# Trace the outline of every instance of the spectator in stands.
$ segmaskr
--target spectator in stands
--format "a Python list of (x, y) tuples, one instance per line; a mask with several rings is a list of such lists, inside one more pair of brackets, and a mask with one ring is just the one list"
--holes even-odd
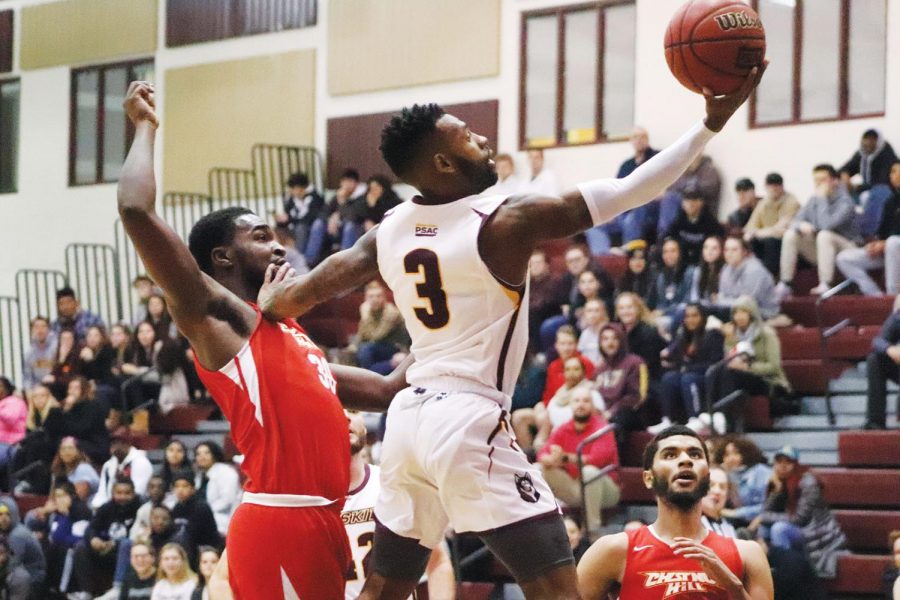
[(561, 280), (551, 272), (545, 251), (541, 249), (534, 249), (529, 261), (529, 344), (532, 350), (537, 351), (541, 323), (552, 316), (559, 314), (560, 307), (557, 299)]
[(164, 340), (177, 337), (178, 333), (168, 309), (165, 297), (160, 293), (154, 293), (148, 298), (147, 307), (147, 316), (144, 321), (149, 323), (153, 326), (157, 340)]
[(545, 166), (544, 153), (543, 149), (539, 148), (532, 148), (527, 151), (528, 160), (531, 172), (530, 177), (523, 187), (523, 191), (534, 194), (549, 196), (554, 196), (559, 195), (560, 191), (557, 179), (554, 173)]
[[(600, 510), (618, 505), (620, 493), (615, 470), (600, 477), (585, 488), (586, 500), (582, 503), (576, 452), (578, 445), (590, 435), (607, 425), (606, 420), (595, 412), (590, 391), (585, 388), (573, 397), (572, 419), (554, 430), (547, 442), (537, 455), (544, 477), (557, 499), (571, 506), (584, 506), (588, 531), (597, 531), (602, 524)], [(619, 460), (616, 443), (613, 435), (606, 435), (588, 444), (583, 451), (582, 475), (587, 481), (597, 476), (602, 468), (612, 465), (617, 467)]]
[(51, 330), (49, 319), (42, 316), (37, 316), (30, 321), (30, 345), (23, 361), (23, 381), (24, 389), (29, 390), (44, 381), (45, 377), (51, 374), (57, 355), (57, 339)]
[[(659, 201), (654, 201), (621, 214), (611, 221), (584, 232), (593, 255), (607, 254), (612, 246), (614, 237), (620, 237), (623, 246), (636, 240), (646, 240), (649, 233), (655, 230), (659, 216)], [(630, 140), (634, 154), (620, 165), (617, 175), (620, 179), (628, 176), (642, 164), (657, 154), (658, 150), (651, 148), (649, 144), (649, 136), (646, 130), (637, 126), (631, 133)]]
[(386, 213), (403, 202), (394, 191), (390, 180), (385, 175), (374, 175), (367, 180), (367, 193), (355, 203), (356, 213), (356, 218), (364, 231), (368, 231), (380, 223)]
[(372, 281), (365, 287), (365, 299), (360, 306), (360, 319), (355, 341), (357, 347), (356, 352), (357, 363), (363, 368), (390, 372), (387, 364), (396, 353), (408, 349), (409, 339), (399, 309), (387, 299), (387, 293), (383, 285), (378, 281)]
[(156, 331), (151, 323), (144, 321), (138, 325), (135, 336), (125, 354), (125, 361), (121, 367), (123, 375), (129, 378), (123, 386), (124, 409), (131, 410), (148, 400), (158, 398), (160, 389), (158, 378), (147, 375), (155, 365), (157, 355), (162, 345), (162, 341), (157, 338)]
[(120, 404), (119, 399), (119, 382), (112, 370), (115, 366), (116, 354), (109, 341), (103, 328), (94, 326), (89, 328), (86, 333), (84, 345), (79, 352), (76, 370), (79, 374), (87, 379), (93, 384), (96, 401), (100, 403), (107, 412), (112, 408), (118, 408)]
[(55, 397), (61, 400), (65, 397), (70, 381), (79, 374), (77, 370), (80, 351), (80, 347), (76, 341), (74, 332), (70, 330), (64, 330), (58, 335), (57, 352), (55, 362), (50, 374), (43, 377), (43, 383), (49, 386)]
[(608, 312), (612, 310), (614, 287), (611, 279), (605, 271), (598, 269), (587, 269), (579, 275), (577, 285), (578, 293), (572, 306), (570, 324), (575, 325), (579, 330), (584, 328), (583, 315), (583, 307), (588, 300), (597, 300), (603, 302)]
[(723, 321), (729, 318), (732, 306), (743, 296), (750, 296), (756, 301), (763, 319), (771, 319), (780, 313), (780, 307), (774, 294), (775, 282), (772, 276), (759, 259), (753, 255), (748, 243), (741, 236), (731, 236), (725, 241), (724, 248), (725, 265), (722, 270), (719, 280), (719, 290), (710, 303), (710, 312)]
[(705, 372), (723, 357), (723, 338), (720, 332), (714, 329), (707, 329), (707, 314), (699, 304), (691, 303), (685, 308), (682, 322), (671, 344), (662, 351), (663, 364), (670, 370), (663, 374), (661, 384), (659, 398), (663, 417), (662, 422), (650, 431), (655, 434), (675, 423), (687, 423), (688, 427), (698, 432), (705, 429), (704, 424), (698, 418), (700, 413), (707, 412), (705, 402)]
[(602, 399), (602, 415), (605, 420), (618, 426), (615, 435), (619, 449), (624, 449), (629, 432), (640, 430), (644, 427), (639, 412), (648, 394), (648, 371), (644, 360), (639, 356), (629, 352), (629, 345), (623, 326), (617, 323), (609, 323), (602, 328), (600, 334), (599, 347), (602, 358), (598, 366), (593, 388)]
[(50, 488), (49, 470), (51, 461), (59, 442), (62, 425), (62, 410), (57, 400), (53, 397), (48, 388), (42, 385), (37, 385), (28, 392), (28, 411), (26, 419), (26, 434), (13, 458), (12, 469), (18, 471), (36, 462), (43, 463), (21, 475), (20, 480), (15, 489), (18, 494), (29, 492), (40, 494), (48, 493)]
[(743, 523), (748, 523), (757, 517), (763, 508), (768, 484), (772, 474), (772, 470), (767, 463), (766, 457), (757, 445), (748, 438), (736, 435), (727, 437), (714, 456), (715, 460), (728, 473), (732, 492), (731, 497), (733, 508), (724, 509), (724, 516)]
[[(171, 439), (165, 447), (163, 463), (159, 474), (163, 478), (165, 489), (170, 492), (176, 474), (182, 471), (186, 471), (191, 469), (191, 464), (185, 444), (181, 441), (177, 439)], [(175, 501), (172, 495), (171, 501), (166, 503), (174, 506)]]
[(132, 288), (136, 293), (138, 302), (134, 307), (133, 311), (132, 324), (134, 325), (146, 319), (147, 315), (147, 302), (149, 298), (156, 290), (154, 283), (151, 278), (146, 275), (142, 274), (135, 277), (132, 283)]
[[(556, 392), (546, 406), (546, 419), (538, 418), (539, 432), (534, 444), (536, 448), (542, 447), (552, 430), (571, 420), (574, 396), (580, 388), (591, 389), (591, 382), (586, 378), (584, 367), (576, 355), (566, 360), (564, 366), (565, 382)], [(546, 423), (546, 427), (542, 426)]]
[(194, 459), (196, 470), (195, 486), (198, 493), (212, 509), (220, 535), (226, 535), (231, 517), (240, 502), (242, 491), (237, 470), (226, 461), (224, 452), (220, 445), (213, 441), (208, 440), (199, 443), (194, 450)]
[(624, 292), (616, 298), (616, 318), (624, 327), (626, 332), (629, 351), (641, 357), (647, 366), (651, 391), (661, 378), (662, 370), (660, 353), (666, 346), (665, 342), (654, 327), (649, 323), (650, 315), (649, 311), (641, 298), (632, 292)]
[(74, 555), (74, 578), (81, 591), (97, 594), (108, 591), (114, 574), (119, 545), (126, 538), (133, 523), (141, 501), (135, 494), (133, 482), (125, 476), (115, 481), (112, 490), (111, 499), (97, 509), (81, 543), (76, 547)]
[(700, 265), (695, 269), (690, 296), (691, 301), (707, 305), (712, 304), (715, 296), (719, 293), (719, 285), (721, 272), (725, 264), (725, 260), (723, 256), (723, 241), (718, 236), (711, 236), (704, 239)]
[(654, 310), (658, 326), (661, 330), (668, 331), (673, 320), (677, 321), (678, 317), (689, 299), (694, 278), (694, 267), (690, 265), (684, 260), (679, 243), (674, 239), (665, 239), (662, 245), (662, 264), (657, 275), (656, 284), (648, 303)]
[(152, 546), (158, 555), (162, 548), (166, 544), (176, 541), (179, 528), (175, 525), (171, 510), (165, 504), (152, 508), (150, 515), (150, 535), (149, 539)]
[(79, 500), (85, 504), (89, 504), (99, 489), (100, 481), (99, 476), (84, 451), (79, 448), (77, 441), (74, 437), (68, 436), (62, 439), (58, 449), (50, 467), (50, 471), (52, 479), (51, 487), (55, 487), (60, 483), (67, 481), (72, 485)]
[(90, 509), (78, 496), (72, 483), (64, 480), (55, 485), (51, 491), (51, 497), (43, 507), (36, 508), (27, 515), (26, 524), (30, 529), (46, 539), (46, 566), (47, 572), (46, 583), (49, 590), (67, 590), (70, 574), (65, 573), (65, 567), (70, 551), (81, 541), (92, 516)]
[[(173, 409), (186, 406), (190, 403), (191, 397), (188, 373), (191, 368), (183, 348), (178, 340), (168, 339), (161, 345), (155, 359), (155, 366), (159, 375), (159, 390), (157, 398), (157, 406), (160, 414), (165, 415), (170, 413)], [(149, 431), (149, 410), (141, 413), (142, 419), (137, 418), (135, 413), (131, 427), (133, 431)]]
[(92, 399), (90, 383), (82, 377), (76, 377), (69, 384), (66, 396), (62, 404), (63, 409), (61, 435), (74, 437), (90, 459), (99, 464), (105, 461), (108, 455), (109, 447), (109, 438), (105, 423), (106, 415), (101, 407)]
[(647, 243), (642, 240), (637, 240), (625, 245), (626, 255), (628, 259), (626, 271), (617, 289), (616, 296), (624, 292), (632, 292), (643, 298), (649, 297), (655, 284), (655, 274), (649, 264), (647, 254)]
[(895, 310), (884, 323), (878, 335), (873, 339), (872, 346), (873, 351), (869, 354), (866, 361), (868, 386), (867, 417), (863, 428), (878, 430), (886, 428), (887, 397), (887, 381), (899, 382), (900, 375), (900, 311)]
[(665, 234), (665, 238), (671, 238), (677, 241), (680, 246), (686, 263), (694, 266), (699, 263), (704, 240), (711, 236), (724, 237), (724, 229), (706, 203), (703, 193), (698, 189), (687, 189), (682, 195), (682, 202), (678, 214)]
[(103, 505), (112, 498), (113, 488), (116, 482), (124, 478), (130, 479), (135, 494), (142, 497), (146, 491), (147, 484), (153, 473), (153, 468), (144, 451), (133, 446), (131, 432), (125, 427), (121, 427), (112, 434), (110, 447), (111, 457), (103, 465), (100, 472), (99, 488), (90, 505), (96, 509)]
[(557, 291), (557, 296), (555, 302), (557, 309), (553, 316), (544, 321), (540, 327), (540, 350), (548, 354), (548, 359), (552, 360), (553, 356), (552, 348), (556, 330), (563, 325), (569, 322), (572, 306), (578, 297), (577, 281), (582, 272), (592, 267), (592, 262), (586, 249), (580, 245), (574, 245), (566, 250), (565, 256), (566, 272), (561, 279)]
[(805, 550), (819, 577), (830, 579), (836, 576), (838, 558), (846, 552), (846, 538), (823, 496), (821, 484), (810, 470), (802, 473), (799, 468), (799, 452), (792, 446), (784, 446), (775, 453), (775, 464), (763, 510), (750, 525), (750, 530), (759, 530), (761, 535), (773, 547), (785, 549)]
[(584, 304), (579, 325), (581, 332), (578, 339), (577, 348), (578, 352), (592, 362), (595, 366), (599, 365), (602, 359), (599, 347), (600, 330), (610, 321), (606, 304), (598, 299), (591, 299)]
[(12, 497), (4, 495), (0, 497), (0, 539), (5, 540), (16, 561), (24, 566), (29, 576), (32, 589), (39, 589), (44, 583), (46, 575), (46, 562), (40, 545), (30, 531), (20, 521), (18, 505)]
[(885, 568), (883, 575), (883, 597), (888, 600), (898, 600), (900, 597), (900, 530), (895, 530), (890, 532), (888, 540), (892, 555), (892, 560)]
[(732, 321), (723, 326), (726, 358), (707, 370), (706, 383), (708, 401), (711, 405), (736, 390), (741, 390), (750, 395), (766, 395), (772, 397), (783, 397), (790, 388), (781, 364), (781, 350), (779, 338), (773, 329), (764, 323), (755, 300), (747, 295), (738, 299), (732, 307)]
[(819, 283), (810, 293), (821, 294), (828, 290), (833, 281), (836, 255), (843, 250), (856, 247), (859, 235), (853, 201), (842, 187), (837, 173), (831, 165), (821, 164), (813, 169), (815, 194), (798, 213), (784, 236), (781, 250), (780, 279), (776, 292), (779, 302), (791, 294), (798, 258), (802, 257), (818, 267)]
[(584, 531), (570, 515), (566, 515), (563, 519), (569, 542), (570, 548), (572, 549), (576, 565), (590, 546), (590, 543)]
[(113, 368), (113, 373), (117, 378), (121, 378), (123, 374), (121, 368), (125, 361), (125, 355), (130, 345), (132, 338), (132, 331), (130, 327), (123, 323), (117, 323), (111, 327), (109, 335), (110, 344), (115, 353), (115, 360)]
[(860, 147), (846, 163), (840, 169), (841, 178), (846, 186), (854, 186), (857, 192), (863, 191), (875, 185), (888, 183), (891, 166), (898, 158), (893, 148), (876, 129), (869, 129), (864, 132), (861, 139)]
[(497, 182), (483, 193), (486, 195), (503, 195), (507, 196), (519, 193), (523, 189), (524, 183), (520, 177), (515, 173), (515, 165), (513, 157), (509, 154), (501, 153), (494, 158), (496, 172), (498, 177)]
[(296, 247), (301, 251), (305, 249), (312, 225), (321, 212), (325, 204), (324, 198), (310, 182), (308, 175), (302, 172), (295, 172), (289, 176), (286, 185), (288, 192), (284, 200), (283, 211), (276, 214), (275, 219), (278, 224), (287, 226), (293, 234)]
[(755, 185), (751, 179), (747, 178), (741, 178), (736, 182), (735, 189), (738, 208), (727, 216), (727, 229), (729, 235), (742, 235), (743, 231), (758, 203), (761, 199), (756, 194)]
[(199, 549), (200, 560), (199, 565), (199, 579), (198, 586), (192, 594), (191, 600), (209, 600), (209, 582), (221, 557), (220, 552), (215, 548), (208, 546), (204, 546)]
[(353, 245), (359, 236), (360, 228), (354, 219), (356, 211), (355, 205), (361, 196), (366, 193), (365, 185), (360, 184), (358, 171), (347, 169), (342, 175), (335, 196), (328, 201), (313, 223), (309, 235), (304, 254), (308, 265), (311, 269), (336, 247), (344, 249)]
[(162, 547), (159, 557), (158, 579), (153, 589), (151, 600), (190, 600), (198, 584), (198, 577), (191, 568), (185, 548), (175, 542)]
[(132, 544), (130, 551), (130, 563), (132, 568), (127, 571), (121, 587), (119, 600), (148, 600), (156, 582), (155, 549), (146, 542), (137, 542)]
[(758, 203), (744, 229), (743, 238), (750, 243), (753, 253), (759, 258), (774, 277), (779, 277), (781, 251), (783, 238), (800, 209), (800, 205), (795, 196), (784, 189), (782, 176), (777, 173), (769, 173), (766, 177), (766, 196)]
[(148, 541), (151, 533), (151, 521), (150, 516), (153, 508), (163, 505), (166, 497), (166, 487), (162, 476), (155, 475), (148, 480), (146, 497), (147, 501), (141, 505), (136, 514), (135, 521), (129, 533), (129, 537), (133, 542)]
[(75, 333), (76, 341), (82, 342), (87, 330), (90, 326), (104, 326), (104, 322), (99, 316), (81, 308), (73, 288), (65, 287), (56, 291), (57, 318), (51, 327), (58, 336), (63, 329), (71, 329)]
[(721, 178), (712, 160), (709, 156), (702, 155), (697, 157), (684, 173), (673, 185), (669, 187), (668, 191), (678, 193), (684, 197), (689, 190), (699, 192), (705, 206), (713, 218), (718, 216), (721, 187)]
[(287, 226), (282, 224), (277, 224), (274, 229), (274, 233), (277, 240), (285, 249), (285, 259), (295, 271), (299, 275), (305, 274), (310, 271), (303, 253), (298, 250), (293, 234)]
[(700, 503), (702, 512), (701, 521), (706, 529), (728, 538), (737, 538), (737, 533), (733, 525), (724, 514), (726, 502), (729, 498), (729, 480), (725, 471), (720, 467), (710, 465), (709, 474), (709, 490)]
[(6, 600), (28, 600), (31, 596), (31, 582), (28, 572), (22, 565), (15, 561), (9, 544), (6, 540), (0, 539), (0, 596)]
[(577, 334), (572, 326), (564, 325), (557, 330), (555, 348), (558, 358), (550, 363), (547, 370), (547, 376), (542, 399), (545, 406), (565, 381), (564, 370), (565, 363), (569, 358), (576, 357), (580, 360), (584, 368), (585, 376), (589, 379), (593, 378), (595, 370), (593, 363), (585, 357), (579, 354), (577, 350)]
[(16, 446), (25, 436), (28, 410), (25, 401), (15, 394), (15, 385), (6, 377), (0, 376), (0, 468), (5, 467), (10, 461)]
[(891, 166), (890, 177), (890, 186), (892, 194), (884, 205), (876, 240), (868, 241), (863, 248), (849, 248), (841, 251), (837, 257), (837, 265), (846, 278), (854, 282), (863, 294), (870, 296), (878, 296), (884, 294), (867, 272), (884, 268), (886, 294), (891, 295), (900, 294), (900, 159)]
[(177, 502), (172, 511), (173, 521), (177, 529), (176, 538), (187, 551), (192, 565), (197, 563), (198, 558), (196, 550), (201, 545), (207, 545), (219, 548), (223, 545), (214, 515), (209, 505), (198, 495), (194, 482), (194, 474), (189, 471), (183, 471), (175, 475), (173, 489)]

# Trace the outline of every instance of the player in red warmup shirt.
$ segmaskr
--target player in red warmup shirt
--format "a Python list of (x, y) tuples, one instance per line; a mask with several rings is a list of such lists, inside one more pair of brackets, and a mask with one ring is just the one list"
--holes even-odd
[(228, 572), (235, 599), (242, 600), (309, 599), (342, 600), (350, 552), (340, 513), (348, 486), (349, 456), (346, 419), (336, 392), (348, 407), (365, 410), (384, 410), (394, 394), (405, 385), (405, 364), (387, 378), (356, 368), (329, 366), (323, 354), (294, 320), (266, 321), (254, 303), (265, 281), (288, 275), (284, 250), (265, 221), (245, 208), (227, 208), (204, 216), (192, 229), (187, 247), (156, 213), (153, 151), (157, 122), (151, 84), (136, 81), (130, 86), (124, 108), (135, 127), (134, 141), (121, 173), (118, 194), (119, 214), (152, 279), (164, 290), (174, 322), (192, 344), (199, 375), (231, 424), (232, 439), (245, 458), (241, 468), (247, 477), (243, 502), (233, 516), (227, 538)]
[(695, 432), (683, 426), (673, 426), (659, 433), (646, 447), (643, 459), (643, 481), (647, 488), (653, 490), (657, 500), (658, 518), (653, 524), (630, 532), (604, 536), (587, 551), (578, 566), (579, 591), (585, 600), (607, 600), (608, 594), (618, 592), (620, 600), (772, 600), (774, 596), (772, 577), (764, 551), (756, 542), (726, 538), (706, 529), (701, 522), (701, 501), (710, 487), (708, 457), (705, 446)]

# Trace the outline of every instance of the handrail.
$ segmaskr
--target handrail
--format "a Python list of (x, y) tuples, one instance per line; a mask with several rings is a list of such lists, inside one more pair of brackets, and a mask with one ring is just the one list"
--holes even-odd
[(816, 301), (817, 306), (823, 303), (832, 297), (838, 294), (849, 287), (853, 282), (850, 280), (846, 280), (825, 291), (827, 292), (822, 293)]
[(853, 322), (847, 318), (826, 329), (823, 312), (823, 306), (828, 300), (850, 287), (852, 280), (845, 280), (829, 289), (819, 296), (815, 303), (815, 309), (817, 328), (820, 335), (820, 347), (826, 379), (825, 390), (826, 411), (829, 423), (833, 427), (836, 423), (836, 416), (833, 410), (831, 399), (829, 367), (831, 360), (827, 341), (845, 327)]
[(611, 423), (594, 432), (582, 440), (576, 448), (576, 461), (580, 490), (580, 495), (582, 506), (582, 523), (578, 523), (587, 531), (587, 505), (585, 491), (588, 484), (592, 483), (602, 477), (614, 470), (618, 469), (619, 465), (608, 465), (600, 469), (598, 473), (588, 481), (585, 481), (583, 471), (583, 452), (586, 446), (605, 436), (615, 432), (618, 428), (617, 424)]

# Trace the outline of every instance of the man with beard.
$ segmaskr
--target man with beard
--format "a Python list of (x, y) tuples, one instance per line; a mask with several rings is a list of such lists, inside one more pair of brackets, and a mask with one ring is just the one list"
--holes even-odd
[(702, 522), (701, 501), (710, 489), (708, 457), (705, 446), (697, 434), (686, 427), (677, 425), (660, 432), (645, 448), (643, 459), (643, 482), (648, 489), (652, 489), (657, 499), (658, 517), (654, 523), (629, 532), (604, 536), (588, 550), (578, 567), (579, 588), (584, 600), (606, 599), (608, 594), (618, 590), (620, 600), (660, 600), (677, 596), (678, 600), (733, 600), (772, 600), (774, 596), (771, 574), (763, 549), (754, 542), (726, 538), (706, 528)]

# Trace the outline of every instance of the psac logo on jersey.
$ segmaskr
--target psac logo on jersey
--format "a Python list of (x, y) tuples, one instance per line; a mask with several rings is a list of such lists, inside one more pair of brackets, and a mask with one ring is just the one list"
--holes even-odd
[(669, 572), (642, 572), (646, 579), (644, 584), (646, 589), (666, 585), (663, 599), (672, 597), (689, 592), (704, 592), (713, 591), (709, 588), (719, 588), (721, 587), (704, 572), (700, 571), (673, 571)]
[(415, 227), (415, 237), (435, 237), (438, 232), (438, 226), (429, 224), (417, 224)]

